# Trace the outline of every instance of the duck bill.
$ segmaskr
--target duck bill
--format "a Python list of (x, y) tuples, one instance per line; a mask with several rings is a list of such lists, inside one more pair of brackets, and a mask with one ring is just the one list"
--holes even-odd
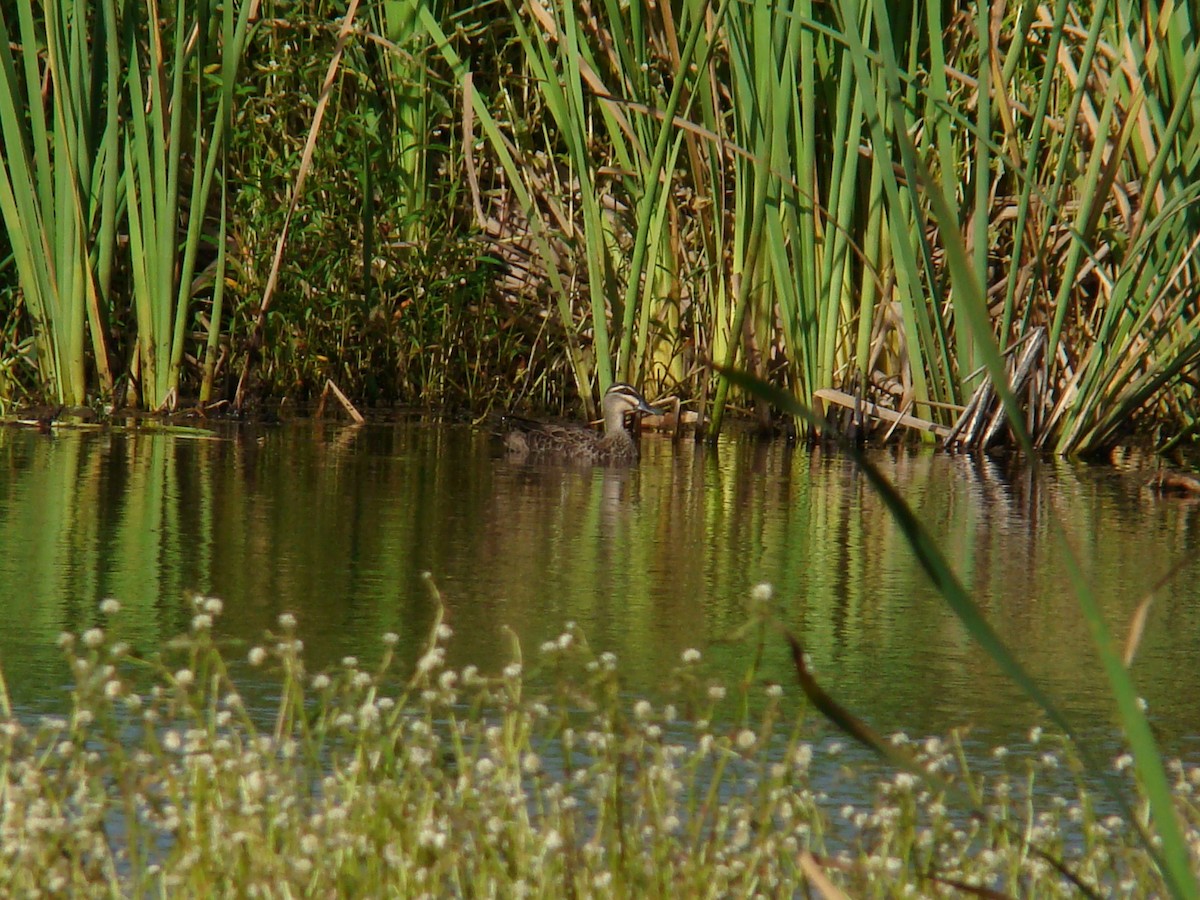
[(649, 405), (644, 399), (640, 399), (639, 405), (635, 408), (637, 412), (653, 415), (662, 415), (662, 411), (655, 407)]

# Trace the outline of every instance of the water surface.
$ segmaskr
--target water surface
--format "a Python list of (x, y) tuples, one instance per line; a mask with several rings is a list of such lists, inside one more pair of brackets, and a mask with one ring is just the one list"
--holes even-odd
[[(312, 669), (335, 664), (343, 655), (373, 656), (385, 631), (399, 633), (409, 658), (416, 654), (434, 613), (422, 572), (433, 573), (454, 631), (451, 662), (497, 671), (510, 659), (509, 628), (531, 657), (570, 620), (580, 624), (596, 649), (617, 653), (631, 690), (655, 693), (686, 648), (696, 647), (732, 681), (748, 666), (750, 647), (725, 640), (744, 620), (751, 587), (769, 581), (781, 619), (803, 640), (825, 687), (880, 730), (925, 735), (969, 725), (973, 739), (987, 744), (1020, 741), (1039, 716), (974, 644), (927, 580), (880, 501), (844, 457), (747, 439), (724, 439), (716, 449), (647, 436), (639, 468), (620, 470), (515, 464), (488, 435), (471, 429), (413, 422), (353, 429), (307, 423), (233, 430), (215, 436), (155, 431), (0, 431), (0, 658), (15, 700), (28, 711), (62, 708), (66, 675), (55, 637), (100, 624), (99, 600), (113, 596), (122, 602), (121, 634), (145, 654), (187, 628), (195, 591), (224, 599), (221, 637), (248, 647), (286, 610), (297, 615)], [(1151, 497), (1144, 472), (1048, 462), (1039, 469), (925, 452), (879, 451), (873, 457), (937, 539), (1001, 636), (1070, 713), (1114, 752), (1119, 745), (1107, 690), (1067, 575), (1066, 547), (1077, 557), (1120, 640), (1138, 603), (1174, 565), (1180, 568), (1156, 596), (1133, 671), (1168, 752), (1193, 757), (1200, 732), (1200, 667), (1193, 664), (1200, 634), (1200, 563), (1194, 555), (1198, 505)], [(769, 645), (763, 677), (793, 684), (785, 648)]]

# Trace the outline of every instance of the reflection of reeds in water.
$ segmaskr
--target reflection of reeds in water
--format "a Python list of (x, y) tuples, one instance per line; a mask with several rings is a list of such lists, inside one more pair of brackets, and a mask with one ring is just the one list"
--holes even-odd
[[(817, 660), (838, 672), (838, 688), (895, 728), (915, 718), (929, 731), (966, 719), (1004, 732), (1029, 718), (1028, 701), (987, 702), (999, 676), (941, 606), (885, 508), (843, 455), (791, 450), (782, 444), (730, 440), (715, 448), (645, 434), (637, 472), (512, 466), (482, 434), (419, 426), (346, 431), (299, 426), (217, 443), (151, 435), (16, 434), (0, 430), (10, 471), (0, 488), (9, 499), (0, 523), (5, 569), (0, 580), (0, 609), (7, 620), (28, 623), (37, 640), (9, 630), (0, 636), (0, 648), (51, 664), (57, 630), (82, 626), (86, 603), (121, 595), (150, 647), (185, 621), (180, 602), (194, 590), (215, 591), (230, 600), (224, 626), (233, 634), (256, 635), (284, 607), (302, 612), (312, 661), (322, 664), (350, 652), (362, 633), (422, 630), (427, 615), (417, 573), (431, 569), (446, 578), (451, 615), (461, 639), (450, 650), (494, 660), (505, 646), (496, 629), (506, 623), (535, 644), (570, 618), (583, 623), (649, 687), (662, 660), (734, 627), (743, 614), (740, 598), (761, 578), (774, 582), (786, 616)], [(1155, 504), (1141, 489), (1145, 476), (1066, 466), (1033, 480), (1027, 468), (968, 458), (897, 452), (873, 457), (914, 506), (998, 629), (1017, 644), (1029, 669), (1098, 717), (1106, 713), (1091, 676), (1096, 660), (1049, 523), (1072, 522), (1076, 547), (1112, 621), (1128, 621), (1137, 602), (1190, 545), (1195, 516), (1178, 504)], [(1161, 595), (1147, 626), (1143, 689), (1155, 707), (1186, 724), (1196, 722), (1181, 698), (1200, 688), (1185, 665), (1200, 609), (1186, 589)], [(783, 678), (788, 663), (781, 647), (769, 656), (774, 678)], [(943, 685), (943, 700), (931, 705), (922, 698), (925, 683)]]

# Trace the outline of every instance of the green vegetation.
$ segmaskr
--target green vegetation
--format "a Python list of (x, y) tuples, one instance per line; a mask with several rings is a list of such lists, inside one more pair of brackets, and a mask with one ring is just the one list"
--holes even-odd
[(0, 7), (0, 209), (11, 254), (0, 261), (0, 399), (95, 403), (118, 395), (152, 409), (185, 402), (311, 396), (330, 378), (365, 400), (485, 407), (493, 402), (563, 408), (579, 396), (587, 408), (614, 377), (701, 403), (718, 431), (731, 386), (707, 361), (765, 376), (811, 406), (819, 389), (837, 388), (948, 426), (980, 386), (1003, 381), (999, 354), (1045, 338), (1017, 410), (1038, 445), (1071, 454), (1102, 451), (1137, 423), (1164, 444), (1191, 436), (1195, 418), (1190, 371), (1200, 356), (1196, 260), (1199, 57), (1195, 9), (1182, 3), (1151, 12), (1131, 0), (1043, 5), (833, 3), (688, 0), (656, 5), (528, 0), (456, 8), (413, 0), (334, 8), (318, 0), (264, 4), (251, 22), (249, 2), (139, 4), (97, 0)]
[[(1158, 832), (1152, 839), (1147, 831), (1141, 836), (1145, 845), (1161, 851), (1155, 854), (1173, 896), (1200, 897), (1189, 846), (1179, 827), (1162, 758), (1128, 668), (1140, 643), (1140, 626), (1133, 626), (1123, 654), (1118, 651), (1112, 628), (1101, 613), (1097, 600), (1060, 523), (1053, 525), (1052, 536), (1067, 565), (1073, 592), (1101, 661), (1122, 730), (1148, 804), (1147, 820)], [(847, 442), (846, 450), (886, 505), (925, 572), (973, 640), (1021, 691), (1034, 701), (1071, 742), (1086, 769), (1100, 776), (1103, 771), (1061, 706), (1027, 672), (969, 594), (944, 554), (902, 497), (869, 459)], [(802, 688), (825, 715), (885, 758), (912, 769), (909, 760), (888, 751), (887, 744), (820, 690), (807, 673), (801, 645), (789, 635)], [(726, 372), (726, 377), (820, 427), (821, 419), (779, 390), (736, 372)], [(1105, 778), (1109, 793), (1120, 805), (1128, 821), (1141, 823), (1119, 789)], [(1032, 453), (1029, 435), (1018, 429), (1024, 451)], [(989, 368), (997, 369), (999, 360), (989, 359)], [(1011, 393), (1003, 401), (1011, 406)]]
[[(1137, 424), (1168, 446), (1196, 431), (1191, 372), (1200, 357), (1197, 240), (1200, 48), (1193, 5), (1008, 4), (691, 0), (662, 4), (520, 0), (455, 9), (416, 0), (336, 7), (320, 2), (65, 0), (0, 6), (0, 401), (174, 408), (180, 402), (241, 409), (259, 395), (311, 397), (330, 377), (362, 399), (452, 405), (586, 406), (616, 377), (699, 402), (716, 436), (730, 400), (751, 400), (820, 426), (821, 392), (832, 388), (948, 426), (974, 397), (994, 390), (1026, 451), (1101, 452)], [(198, 599), (190, 634), (148, 662), (98, 628), (64, 638), (77, 686), (68, 718), (24, 722), (1, 691), (0, 883), (7, 894), (493, 893), (663, 895), (916, 890), (978, 886), (1016, 895), (1139, 893), (1196, 897), (1196, 773), (1162, 761), (1123, 657), (1064, 537), (1061, 549), (1131, 751), (1111, 772), (1011, 654), (908, 508), (865, 459), (856, 459), (971, 638), (1062, 732), (1062, 749), (994, 777), (972, 770), (961, 746), (882, 740), (820, 688), (789, 634), (803, 696), (755, 677), (774, 620), (761, 608), (745, 630), (757, 651), (741, 685), (709, 684), (690, 651), (675, 674), (678, 699), (663, 709), (622, 695), (615, 660), (591, 652), (575, 628), (541, 649), (551, 693), (529, 698), (519, 651), (499, 676), (445, 668), (440, 623), (408, 679), (397, 678), (390, 648), (379, 667), (308, 676), (290, 617), (246, 661), (278, 672), (278, 704), (268, 721), (249, 710), (211, 633), (220, 602)], [(880, 778), (872, 810), (832, 811), (811, 781), (801, 704), (808, 702), (901, 773)], [(1065, 766), (1089, 776), (1043, 811), (1031, 787), (1039, 767)], [(1020, 348), (1036, 348), (1019, 388), (1009, 380)]]
[[(212, 17), (206, 4), (176, 3), (173, 17), (156, 17), (157, 8), (102, 0), (96, 3), (18, 4), (19, 14), (0, 17), (0, 121), (5, 163), (0, 168), (0, 207), (17, 275), (7, 286), (10, 307), (24, 304), (31, 344), (6, 337), (19, 351), (4, 363), (6, 373), (52, 401), (75, 406), (114, 391), (111, 354), (130, 360), (122, 376), (133, 381), (136, 401), (152, 409), (175, 406), (197, 260), (223, 144), (250, 8), (228, 4)], [(134, 321), (130, 344), (112, 338), (130, 312)], [(219, 291), (208, 328), (221, 331)], [(88, 377), (85, 333), (90, 339), (90, 361), (98, 382)], [(17, 372), (17, 358), (26, 361), (33, 373)], [(221, 78), (209, 80), (210, 66)]]
[[(622, 693), (618, 660), (592, 651), (573, 625), (541, 647), (535, 664), (524, 663), (518, 647), (501, 673), (448, 669), (443, 646), (450, 632), (438, 617), (421, 654), (402, 675), (393, 636), (384, 635), (382, 659), (374, 666), (347, 657), (335, 671), (309, 674), (291, 615), (280, 616), (277, 632), (235, 658), (212, 636), (221, 601), (197, 596), (190, 632), (151, 661), (135, 659), (123, 640), (119, 603), (104, 601), (105, 627), (61, 637), (75, 681), (70, 714), (32, 722), (15, 715), (2, 693), (0, 831), (4, 836), (0, 886), (12, 895), (140, 896), (146, 893), (197, 896), (525, 894), (531, 896), (789, 895), (806, 888), (821, 896), (882, 896), (974, 886), (1013, 896), (1160, 895), (1171, 890), (1137, 825), (1105, 811), (1106, 801), (1078, 778), (1067, 795), (1051, 795), (1040, 782), (1081, 766), (1070, 745), (1033, 731), (1029, 753), (996, 749), (986, 766), (973, 767), (960, 741), (893, 739), (888, 743), (912, 770), (890, 773), (836, 763), (837, 743), (814, 743), (799, 690), (757, 680), (752, 666), (738, 685), (713, 683), (698, 650), (684, 651), (660, 705)], [(1172, 805), (1192, 847), (1200, 840), (1196, 803), (1200, 770), (1173, 764)], [(274, 684), (272, 705), (264, 708), (242, 693), (248, 666), (257, 684)], [(1110, 775), (1118, 790), (1137, 796), (1131, 758), (1122, 757)], [(843, 778), (858, 784), (858, 805), (832, 799), (826, 792)], [(773, 634), (757, 616), (747, 633), (750, 645)], [(761, 613), (770, 591), (755, 590)], [(835, 764), (842, 775), (817, 775)]]

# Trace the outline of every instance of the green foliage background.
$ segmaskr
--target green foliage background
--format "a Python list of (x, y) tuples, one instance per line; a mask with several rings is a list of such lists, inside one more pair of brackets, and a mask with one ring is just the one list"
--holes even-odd
[(1070, 454), (1102, 451), (1138, 425), (1163, 444), (1191, 437), (1195, 417), (1192, 370), (1200, 353), (1195, 254), (1200, 54), (1195, 11), (1185, 3), (926, 4), (678, 1), (662, 5), (512, 1), (455, 7), (413, 0), (362, 3), (78, 0), (36, 7), (2, 3), (4, 34), (4, 257), (0, 262), (0, 397), (97, 404), (115, 397), (150, 408), (315, 396), (329, 377), (360, 400), (483, 409), (494, 404), (591, 412), (596, 394), (616, 378), (696, 402), (718, 431), (731, 386), (708, 362), (752, 370), (812, 405), (820, 389), (836, 388), (946, 425), (1033, 335), (1047, 342), (1017, 409), (1038, 444)]

